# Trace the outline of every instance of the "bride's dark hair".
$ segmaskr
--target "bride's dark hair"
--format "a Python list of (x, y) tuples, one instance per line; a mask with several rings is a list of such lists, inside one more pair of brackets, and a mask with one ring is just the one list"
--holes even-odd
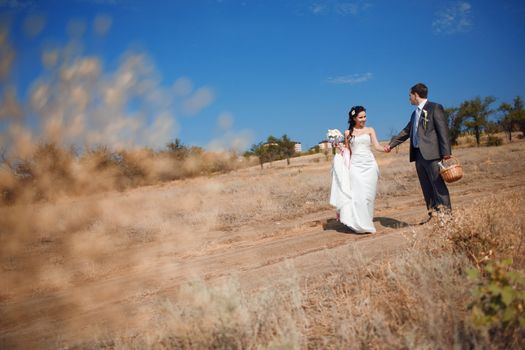
[(362, 106), (353, 106), (348, 114), (349, 115), (348, 124), (349, 122), (349, 127), (348, 127), (350, 138), (352, 137), (353, 130), (356, 124), (356, 122), (354, 118), (361, 112), (367, 110)]

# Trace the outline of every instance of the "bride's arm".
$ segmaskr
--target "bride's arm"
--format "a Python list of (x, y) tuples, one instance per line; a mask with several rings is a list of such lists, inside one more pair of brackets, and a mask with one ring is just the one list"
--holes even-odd
[(350, 141), (350, 133), (348, 129), (344, 131), (344, 143), (346, 148), (349, 152), (350, 157), (352, 153), (352, 148), (351, 150), (349, 139)]
[(375, 131), (373, 128), (370, 128), (370, 132), (371, 138), (373, 145), (376, 150), (381, 152), (385, 152), (385, 148), (379, 144)]

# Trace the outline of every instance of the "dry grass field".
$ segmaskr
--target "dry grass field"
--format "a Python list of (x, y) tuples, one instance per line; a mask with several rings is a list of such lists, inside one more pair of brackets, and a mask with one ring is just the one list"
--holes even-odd
[(413, 164), (409, 163), (406, 144), (397, 152), (376, 155), (381, 173), (376, 201), (375, 223), (378, 233), (371, 235), (356, 235), (335, 221), (335, 211), (328, 204), (331, 158), (321, 154), (292, 159), (290, 167), (283, 161), (237, 170), (225, 174), (174, 181), (122, 191), (111, 191), (49, 201), (0, 207), (0, 349), (176, 349), (180, 348), (249, 349), (309, 349), (518, 348), (525, 345), (524, 327), (476, 327), (469, 308), (475, 283), (467, 278), (467, 268), (482, 270), (485, 263), (512, 257), (510, 269), (525, 272), (525, 141), (519, 140), (497, 147), (460, 147), (453, 152), (462, 162), (466, 177), (449, 186), (455, 215), (442, 227), (434, 222), (418, 225), (427, 215)]

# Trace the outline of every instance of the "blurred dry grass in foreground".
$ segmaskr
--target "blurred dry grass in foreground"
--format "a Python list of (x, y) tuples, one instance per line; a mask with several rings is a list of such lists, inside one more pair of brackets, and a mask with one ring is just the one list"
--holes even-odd
[[(289, 268), (290, 280), (263, 290), (248, 292), (241, 288), (233, 275), (227, 283), (192, 282), (177, 290), (177, 295), (150, 310), (157, 324), (145, 326), (143, 334), (93, 335), (93, 342), (80, 344), (71, 348), (159, 349), (185, 348), (498, 348), (524, 346), (523, 329), (515, 329), (505, 338), (495, 338), (490, 327), (477, 328), (471, 320), (469, 306), (473, 284), (465, 273), (470, 266), (482, 271), (487, 261), (513, 257), (512, 269), (525, 272), (523, 235), (525, 206), (521, 193), (505, 188), (507, 182), (519, 190), (523, 189), (525, 142), (516, 142), (499, 147), (464, 148), (456, 151), (465, 169), (465, 178), (451, 187), (457, 194), (478, 192), (491, 194), (458, 208), (446, 231), (428, 224), (414, 236), (411, 247), (386, 260), (370, 261), (360, 252), (349, 249), (346, 261), (334, 257), (331, 273), (302, 279), (295, 273), (292, 262)], [(53, 200), (42, 200), (36, 203), (0, 207), (1, 306), (54, 294), (139, 270), (145, 265), (174, 262), (193, 254), (205, 255), (235, 244), (258, 244), (265, 239), (286, 236), (287, 231), (273, 233), (271, 238), (262, 228), (270, 222), (289, 221), (314, 213), (331, 210), (327, 202), (330, 184), (330, 159), (322, 154), (293, 159), (289, 168), (283, 160), (267, 166), (262, 171), (256, 166), (224, 174), (191, 178), (118, 192), (111, 190), (81, 197), (58, 196)], [(377, 154), (381, 174), (376, 204), (377, 211), (423, 206), (414, 166), (408, 162), (405, 144), (399, 153)], [(124, 292), (125, 286), (113, 285), (115, 295)], [(18, 316), (5, 314), (3, 326)], [(168, 281), (170, 276), (161, 274), (157, 278)]]
[(253, 160), (239, 158), (235, 153), (221, 152), (208, 152), (196, 147), (172, 149), (161, 151), (143, 148), (116, 151), (106, 147), (98, 147), (86, 150), (80, 156), (74, 150), (52, 143), (31, 146), (35, 149), (30, 155), (24, 158), (10, 158), (4, 155), (0, 167), (0, 205), (27, 204), (45, 201), (52, 201), (65, 197), (82, 196), (116, 190), (121, 191), (142, 186), (151, 185), (181, 179), (227, 172), (254, 164)]

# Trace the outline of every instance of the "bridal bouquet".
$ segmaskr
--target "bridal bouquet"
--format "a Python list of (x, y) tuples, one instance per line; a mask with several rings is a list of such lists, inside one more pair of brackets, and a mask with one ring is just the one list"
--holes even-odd
[(327, 133), (327, 137), (330, 142), (331, 142), (333, 146), (343, 158), (345, 164), (349, 169), (350, 165), (350, 159), (351, 155), (349, 149), (345, 147), (344, 142), (343, 144), (344, 138), (344, 137), (338, 129), (329, 129)]
[(341, 143), (344, 139), (344, 137), (338, 129), (328, 129), (327, 136), (328, 140), (333, 144), (336, 144)]

